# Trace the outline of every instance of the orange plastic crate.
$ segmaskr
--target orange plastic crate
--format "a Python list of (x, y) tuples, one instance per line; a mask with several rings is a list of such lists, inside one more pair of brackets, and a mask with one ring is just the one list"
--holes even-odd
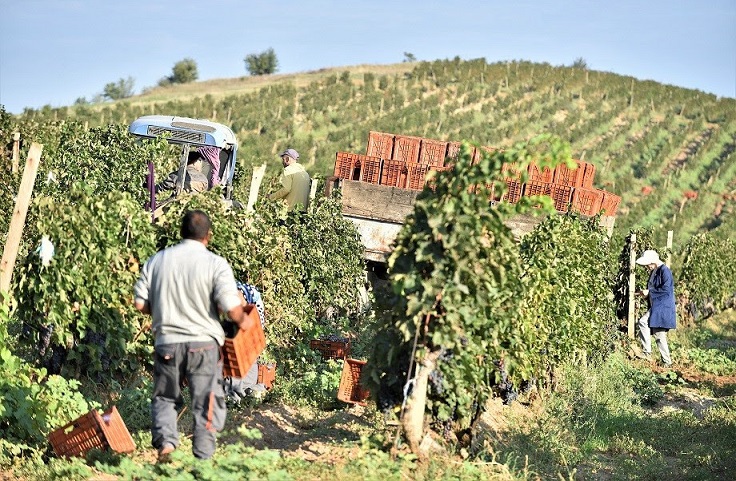
[(359, 179), (361, 162), (360, 161), (361, 155), (347, 152), (337, 152), (334, 171), (334, 176), (342, 179), (353, 180)]
[(391, 159), (392, 157), (394, 145), (394, 135), (389, 133), (370, 131), (369, 136), (368, 144), (366, 152), (366, 156), (376, 157), (386, 159)]
[(346, 359), (344, 364), (337, 396), (338, 399), (344, 402), (362, 405), (366, 404), (365, 400), (369, 397), (370, 393), (360, 385), (360, 379), (362, 370), (367, 362), (353, 359)]
[(379, 184), (402, 188), (405, 187), (407, 174), (408, 173), (405, 162), (400, 160), (384, 160), (383, 163), (381, 173), (381, 180)]
[(568, 212), (572, 197), (573, 188), (569, 186), (554, 184), (550, 184), (550, 191), (549, 195), (552, 197), (554, 204), (556, 210), (560, 212)]
[(223, 377), (243, 378), (247, 373), (266, 346), (265, 336), (255, 304), (248, 304), (245, 308), (246, 313), (253, 321), (253, 327), (246, 331), (238, 329), (234, 337), (225, 339), (223, 350)]
[(580, 161), (579, 164), (583, 171), (581, 182), (581, 187), (588, 189), (593, 189), (593, 185), (595, 174), (596, 169), (594, 164)]
[(552, 183), (554, 175), (554, 171), (548, 167), (541, 168), (534, 163), (530, 163), (527, 170), (528, 176), (528, 181), (535, 181), (547, 183)]
[(506, 180), (521, 181), (521, 171), (517, 165), (513, 163), (502, 163), (502, 174), (504, 174)]
[(604, 215), (609, 216), (615, 216), (616, 212), (621, 200), (621, 197), (612, 193), (605, 191), (601, 190), (603, 196), (601, 204), (601, 210), (604, 211)]
[(440, 167), (444, 166), (445, 159), (447, 154), (448, 146), (448, 142), (429, 139), (421, 139), (419, 158), (419, 163)]
[(433, 167), (431, 166), (429, 170), (436, 172), (434, 175), (432, 180), (424, 180), (427, 184), (432, 190), (436, 190), (436, 180), (438, 176), (443, 175), (447, 172), (451, 171), (455, 168), (453, 166)]
[(382, 159), (377, 157), (361, 156), (361, 166), (358, 180), (373, 184), (379, 184), (381, 171)]
[(276, 363), (259, 363), (258, 366), (257, 384), (263, 384), (267, 389), (271, 389), (275, 380), (276, 368)]
[(406, 188), (414, 190), (423, 190), (426, 178), (426, 175), (430, 168), (428, 165), (415, 163), (407, 163), (407, 168), (408, 172), (407, 177)]
[(506, 179), (507, 190), (502, 196), (501, 200), (511, 203), (516, 203), (520, 200), (522, 191), (522, 184), (515, 180)]
[(397, 136), (395, 138), (393, 154), (392, 159), (416, 163), (419, 159), (419, 153), (421, 141), (421, 138), (409, 136)]
[(573, 191), (571, 210), (587, 216), (592, 216), (597, 214), (600, 210), (603, 196), (601, 191), (581, 188), (575, 188)]
[(523, 191), (522, 195), (527, 197), (534, 196), (550, 196), (550, 184), (546, 182), (536, 181), (527, 181), (524, 185)]
[(135, 444), (117, 409), (114, 407), (100, 415), (95, 409), (49, 434), (48, 439), (56, 454), (61, 457), (84, 456), (92, 449), (109, 450), (120, 453), (130, 453), (135, 451)]
[(320, 352), (321, 355), (324, 360), (335, 359), (344, 359), (349, 355), (351, 346), (349, 341), (337, 341), (319, 340), (315, 339), (310, 341), (310, 349)]
[(447, 162), (454, 164), (457, 160), (459, 154), (461, 143), (459, 142), (448, 142), (447, 155), (446, 153), (447, 158)]
[(553, 179), (553, 183), (573, 187), (578, 187), (582, 185), (582, 178), (584, 170), (578, 167), (571, 169), (564, 164), (560, 164), (555, 169)]

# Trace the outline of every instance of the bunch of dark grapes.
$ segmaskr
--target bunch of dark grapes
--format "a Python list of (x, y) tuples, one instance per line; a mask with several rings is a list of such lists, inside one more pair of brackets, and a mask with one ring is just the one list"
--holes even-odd
[(322, 341), (335, 342), (345, 343), (349, 342), (349, 339), (338, 335), (333, 333), (334, 334), (324, 335), (318, 339)]
[(439, 369), (434, 369), (429, 375), (429, 380), (431, 388), (433, 393), (437, 395), (442, 395), (445, 389), (443, 381), (443, 375)]
[[(101, 370), (100, 374), (109, 371), (111, 363), (111, 360), (106, 348), (107, 335), (88, 329), (84, 338), (84, 343), (88, 345), (93, 345), (97, 347), (96, 352), (98, 355), (101, 366)], [(94, 360), (90, 359), (90, 364), (93, 364)]]
[(518, 398), (518, 394), (512, 382), (509, 381), (507, 372), (506, 372), (503, 360), (498, 360), (493, 362), (499, 370), (501, 377), (501, 381), (495, 386), (495, 390), (502, 400), (504, 405), (508, 405)]
[(39, 328), (39, 340), (37, 345), (38, 349), (39, 357), (43, 357), (45, 354), (51, 342), (51, 338), (54, 330), (54, 324), (48, 324)]
[(381, 383), (377, 398), (377, 408), (385, 414), (390, 414), (396, 406), (402, 405), (403, 400), (403, 394), (400, 390), (393, 386), (388, 386), (384, 383)]
[(64, 346), (56, 345), (52, 345), (52, 352), (50, 358), (46, 361), (44, 366), (46, 369), (49, 375), (56, 375), (60, 374), (65, 361), (67, 356), (67, 351)]

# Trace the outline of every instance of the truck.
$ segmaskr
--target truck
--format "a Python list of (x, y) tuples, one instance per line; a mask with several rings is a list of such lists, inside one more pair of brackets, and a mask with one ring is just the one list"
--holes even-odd
[[(188, 158), (190, 150), (207, 146), (219, 149), (219, 176), (223, 190), (223, 196), (226, 203), (232, 205), (234, 201), (232, 197), (233, 189), (232, 183), (236, 166), (238, 143), (232, 130), (225, 125), (206, 120), (175, 116), (155, 115), (149, 115), (137, 118), (129, 126), (129, 133), (141, 139), (165, 138), (170, 144), (181, 146), (176, 185), (172, 196), (162, 201), (157, 201), (154, 189), (155, 183), (153, 163), (149, 163), (146, 185), (150, 196), (147, 207), (151, 210), (153, 217), (157, 217), (164, 207), (181, 193), (184, 187), (184, 181)], [(203, 174), (209, 178), (209, 165), (203, 165)]]
[[(364, 248), (364, 259), (375, 266), (385, 265), (392, 251), (392, 245), (407, 216), (412, 213), (417, 195), (424, 187), (428, 172), (452, 170), (451, 160), (459, 153), (460, 142), (443, 141), (376, 131), (370, 131), (368, 144), (365, 154), (337, 152), (333, 175), (327, 178), (326, 191), (328, 195), (338, 188), (341, 192), (342, 216), (353, 223), (360, 234)], [(615, 214), (620, 201), (620, 196), (593, 187), (595, 165), (577, 160), (577, 168), (571, 169), (562, 165), (553, 170), (529, 166), (527, 182), (521, 184), (521, 176), (509, 165), (506, 178), (507, 192), (490, 201), (491, 206), (499, 202), (517, 202), (521, 196), (546, 195), (552, 197), (557, 211), (561, 213), (572, 211), (588, 217), (601, 213), (600, 222), (610, 236), (615, 222)], [(543, 219), (539, 216), (518, 215), (505, 222), (517, 239), (528, 233)], [(473, 158), (479, 158), (482, 151), (476, 148)], [(493, 150), (489, 146), (479, 148)]]

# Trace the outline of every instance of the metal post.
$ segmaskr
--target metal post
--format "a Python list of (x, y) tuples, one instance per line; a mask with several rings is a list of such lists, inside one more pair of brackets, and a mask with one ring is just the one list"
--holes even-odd
[(634, 339), (635, 333), (635, 286), (636, 248), (635, 250), (636, 242), (636, 233), (631, 233), (629, 246), (630, 250), (630, 263), (629, 267), (630, 271), (629, 277), (628, 298), (628, 336)]

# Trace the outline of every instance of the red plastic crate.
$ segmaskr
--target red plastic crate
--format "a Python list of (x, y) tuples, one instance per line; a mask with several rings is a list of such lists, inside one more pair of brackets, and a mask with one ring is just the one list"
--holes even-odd
[(534, 163), (530, 163), (527, 170), (528, 176), (528, 181), (535, 181), (547, 183), (552, 183), (554, 175), (554, 171), (548, 167), (541, 168)]
[(444, 166), (445, 159), (447, 154), (448, 146), (448, 142), (429, 139), (421, 139), (419, 158), (419, 163), (429, 164), (430, 165), (440, 167)]
[(445, 173), (450, 171), (455, 168), (452, 166), (435, 167), (431, 166), (429, 170), (435, 172), (436, 172), (431, 180), (426, 180), (426, 184), (433, 190), (437, 189), (436, 188), (436, 181), (437, 177), (441, 175), (445, 175)]
[(358, 180), (360, 173), (360, 158), (364, 157), (359, 154), (344, 152), (337, 152), (334, 171), (334, 176), (342, 179), (353, 180)]
[(579, 164), (583, 170), (583, 173), (581, 181), (581, 187), (588, 189), (593, 189), (593, 185), (595, 174), (596, 169), (594, 164), (580, 161)]
[(259, 363), (258, 368), (257, 383), (262, 384), (269, 390), (271, 389), (275, 380), (276, 368), (276, 363)]
[(376, 157), (386, 159), (391, 159), (392, 157), (394, 145), (394, 135), (389, 133), (370, 131), (369, 136), (368, 144), (366, 152), (366, 156)]
[(534, 181), (527, 181), (524, 185), (523, 191), (522, 195), (527, 197), (534, 196), (550, 196), (550, 184), (546, 182)]
[(48, 439), (56, 454), (61, 457), (84, 456), (92, 449), (111, 450), (120, 453), (130, 453), (135, 451), (135, 444), (115, 406), (100, 415), (95, 409), (49, 434)]
[(516, 203), (520, 200), (522, 191), (522, 184), (515, 180), (511, 180), (507, 179), (506, 182), (507, 190), (502, 196), (501, 200), (511, 203)]
[(519, 181), (521, 180), (521, 171), (517, 165), (513, 163), (502, 163), (502, 174), (504, 174), (506, 180), (510, 180)]
[(416, 163), (419, 159), (419, 153), (421, 141), (421, 137), (403, 136), (396, 135), (395, 137), (393, 153), (392, 159)]
[(357, 180), (373, 184), (379, 184), (381, 171), (382, 159), (376, 157), (364, 156), (360, 156), (360, 172)]
[(564, 164), (560, 164), (555, 169), (553, 179), (554, 184), (564, 185), (572, 187), (578, 187), (582, 185), (582, 178), (584, 170), (578, 167), (571, 169)]
[(310, 349), (320, 352), (321, 355), (324, 360), (335, 359), (345, 359), (350, 353), (351, 346), (349, 341), (332, 341), (315, 339), (310, 341)]
[(615, 216), (622, 197), (606, 191), (601, 190), (603, 196), (601, 204), (601, 210), (604, 211), (604, 215), (609, 216)]
[(426, 175), (430, 168), (428, 165), (415, 163), (407, 163), (407, 167), (408, 173), (407, 177), (406, 188), (414, 190), (422, 190), (424, 187)]
[(366, 404), (365, 400), (369, 397), (370, 393), (360, 385), (360, 379), (362, 370), (367, 362), (353, 359), (346, 359), (344, 364), (337, 396), (338, 399), (344, 402), (362, 405)]
[(408, 171), (406, 167), (406, 162), (399, 160), (384, 160), (382, 167), (380, 184), (396, 187), (404, 188), (405, 186)]
[(585, 215), (590, 216), (596, 215), (600, 210), (603, 196), (601, 191), (586, 189), (579, 187), (573, 190), (571, 209), (575, 212)]
[(446, 162), (454, 164), (457, 160), (459, 154), (461, 143), (459, 142), (448, 142), (447, 155), (446, 153), (447, 158)]
[(247, 373), (266, 346), (265, 336), (255, 304), (249, 304), (245, 306), (246, 315), (253, 320), (252, 328), (246, 331), (238, 329), (234, 337), (225, 339), (223, 349), (223, 376), (228, 377), (243, 378)]
[(572, 194), (573, 188), (569, 186), (556, 184), (550, 184), (550, 191), (549, 195), (552, 197), (554, 204), (556, 210), (560, 212), (568, 212), (572, 198)]

